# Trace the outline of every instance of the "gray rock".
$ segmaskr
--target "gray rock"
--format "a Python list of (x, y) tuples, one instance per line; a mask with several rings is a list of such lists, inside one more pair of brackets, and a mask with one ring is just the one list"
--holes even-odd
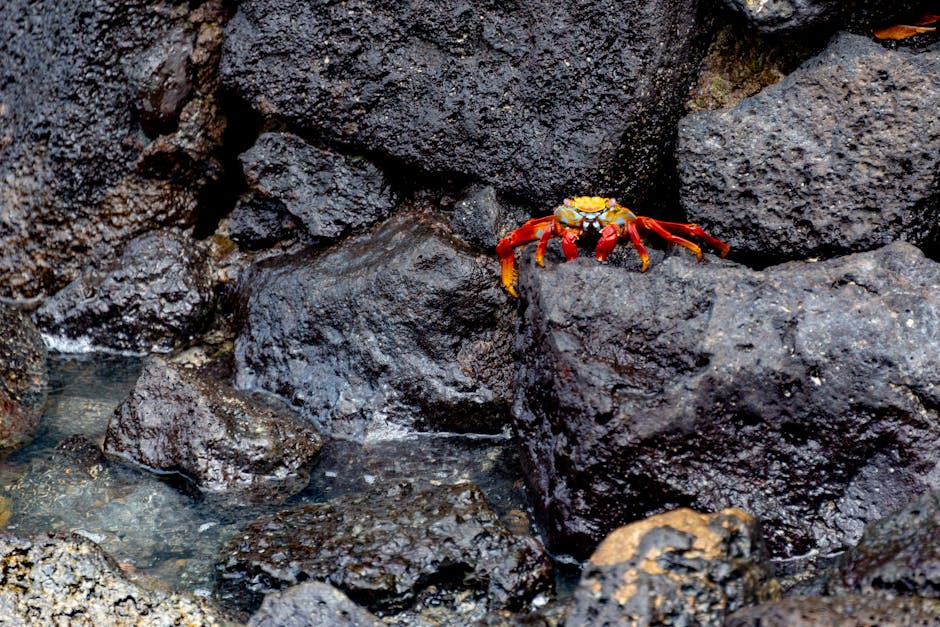
[(866, 37), (844, 34), (837, 36), (826, 50), (781, 81), (730, 109), (695, 113), (681, 119), (677, 152), (681, 202), (691, 219), (732, 246), (732, 257), (755, 259), (764, 263), (871, 249), (901, 238), (915, 244), (936, 243), (940, 230), (940, 181), (935, 173), (940, 165), (940, 120), (934, 113), (940, 106), (940, 75), (936, 71), (940, 49), (937, 45), (922, 53), (886, 49)]
[(644, 2), (604, 0), (590, 3), (525, 0), (508, 4), (465, 3), (446, 7), (436, 2), (387, 3), (359, 0), (333, 5), (313, 5), (301, 0), (243, 1), (227, 27), (221, 70), (223, 84), (241, 97), (267, 121), (369, 154), (379, 154), (428, 172), (463, 175), (525, 197), (555, 202), (574, 193), (610, 193), (615, 189), (632, 197), (648, 199), (656, 192), (667, 193), (675, 123), (706, 44), (709, 15), (698, 0)]
[(759, 601), (772, 599), (779, 595), (779, 587), (772, 577), (758, 522), (741, 510), (729, 509), (713, 514), (701, 514), (688, 509), (678, 509), (614, 530), (596, 549), (585, 566), (566, 623), (570, 625), (696, 625), (722, 627), (726, 614)]
[(940, 599), (940, 490), (933, 490), (914, 500), (901, 510), (868, 526), (860, 542), (840, 557), (837, 574), (829, 579), (826, 590), (833, 594), (854, 593), (868, 595), (881, 593), (892, 595), (910, 595)]
[(248, 622), (248, 627), (308, 627), (331, 626), (364, 627), (379, 627), (384, 624), (374, 615), (351, 601), (345, 594), (328, 584), (317, 581), (312, 581), (293, 586), (282, 591), (266, 595), (259, 610), (253, 614)]
[(886, 3), (872, 0), (725, 0), (725, 4), (745, 16), (749, 23), (763, 33), (785, 32), (801, 30), (817, 29), (839, 25), (863, 25), (869, 28), (874, 24), (887, 24), (892, 19), (913, 10), (921, 4), (915, 1), (906, 1)]
[(686, 505), (705, 512), (735, 505), (761, 519), (769, 548), (778, 557), (801, 555), (815, 548), (825, 553), (856, 543), (865, 525), (895, 510), (926, 489), (938, 487), (940, 382), (940, 266), (909, 244), (896, 243), (882, 249), (819, 263), (791, 263), (757, 272), (709, 257), (704, 265), (680, 250), (643, 274), (597, 264), (592, 258), (537, 268), (525, 254), (520, 268), (523, 303), (514, 412), (523, 461), (539, 514), (547, 521), (550, 546), (584, 555), (613, 527), (664, 510)]
[[(81, 0), (10, 0), (0, 4), (0, 148), (0, 204), (3, 208), (3, 228), (0, 232), (0, 289), (5, 296), (28, 297), (51, 294), (76, 278), (91, 256), (105, 257), (131, 239), (151, 229), (193, 225), (201, 211), (202, 195), (220, 180), (221, 167), (217, 158), (225, 122), (215, 97), (219, 81), (212, 76), (221, 43), (222, 3), (212, 0), (191, 9), (184, 3), (165, 3), (146, 0), (107, 0), (91, 6)], [(169, 133), (151, 141), (143, 131)]]
[(236, 341), (236, 381), (239, 388), (268, 390), (289, 399), (300, 412), (334, 434), (355, 439), (379, 439), (411, 430), (497, 432), (502, 428), (508, 408), (511, 356), (508, 347), (514, 321), (497, 284), (493, 257), (463, 250), (439, 227), (410, 214), (396, 217), (373, 233), (349, 239), (321, 256), (299, 255), (257, 270), (244, 283), (245, 326)]
[(458, 613), (481, 614), (492, 608), (521, 609), (537, 594), (552, 589), (551, 566), (541, 546), (531, 538), (511, 535), (487, 505), (479, 489), (471, 485), (446, 486), (429, 490), (419, 490), (409, 483), (400, 483), (318, 504), (296, 507), (265, 515), (245, 527), (222, 552), (219, 587), (221, 603), (247, 612), (256, 609), (263, 595), (309, 580), (326, 581), (341, 590), (352, 600), (381, 615), (417, 612), (428, 607), (445, 606)]
[(5, 453), (22, 445), (31, 439), (34, 429), (39, 421), (42, 406), (45, 400), (48, 377), (46, 362), (46, 348), (38, 331), (27, 315), (14, 308), (0, 304), (0, 373), (0, 453)]
[(265, 133), (260, 136), (252, 148), (240, 156), (251, 196), (279, 203), (302, 224), (310, 235), (318, 240), (334, 239), (351, 231), (386, 218), (394, 208), (395, 198), (377, 167), (364, 159), (345, 156), (313, 147), (297, 136), (287, 133)]
[(879, 595), (866, 594), (831, 597), (793, 597), (742, 609), (729, 616), (724, 624), (728, 627), (855, 627), (862, 625), (877, 625), (881, 627), (925, 627), (936, 624), (940, 611), (940, 601), (916, 597), (905, 597), (889, 598)]
[(192, 479), (202, 492), (250, 502), (281, 501), (304, 488), (309, 480), (309, 464), (323, 445), (319, 434), (313, 427), (303, 424), (288, 411), (267, 406), (219, 381), (206, 379), (160, 358), (152, 358), (145, 366), (132, 393), (115, 411), (107, 430), (104, 446), (105, 452), (132, 460), (151, 469), (180, 472)]
[(26, 626), (41, 624), (96, 625), (147, 625), (171, 627), (179, 624), (218, 625), (226, 623), (222, 614), (208, 603), (188, 595), (146, 589), (128, 580), (113, 561), (95, 543), (76, 535), (67, 537), (48, 535), (23, 538), (3, 533), (0, 537), (0, 558), (4, 562), (3, 584), (0, 588), (0, 614), (5, 625)]
[[(473, 185), (465, 191), (462, 197), (454, 206), (450, 221), (450, 225), (456, 235), (468, 243), (491, 252), (495, 249), (499, 239), (528, 220), (530, 216), (528, 212), (511, 206), (502, 200), (492, 186)], [(527, 208), (534, 213), (539, 212), (537, 207)], [(551, 209), (543, 209), (544, 215), (551, 213)]]
[(146, 234), (129, 242), (118, 260), (100, 267), (90, 266), (77, 279), (44, 303), (33, 315), (39, 327), (60, 344), (137, 352), (166, 351), (191, 341), (194, 334), (206, 326), (214, 304), (213, 279), (205, 255), (197, 242), (189, 236), (171, 231), (160, 231)]

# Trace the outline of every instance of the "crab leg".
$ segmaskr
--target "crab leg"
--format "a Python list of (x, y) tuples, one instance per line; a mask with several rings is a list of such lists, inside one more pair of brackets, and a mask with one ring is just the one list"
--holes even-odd
[(724, 242), (710, 235), (696, 224), (691, 224), (661, 221), (655, 220), (658, 224), (671, 233), (678, 233), (687, 236), (697, 237), (705, 241), (711, 247), (719, 252), (719, 256), (725, 257), (730, 250), (730, 246)]
[[(694, 253), (700, 262), (703, 256), (700, 247), (692, 242), (669, 232), (660, 222), (654, 219), (642, 216), (639, 216), (637, 221), (641, 227), (651, 230), (671, 244), (679, 245), (686, 248)], [(670, 223), (674, 225), (679, 223)]]
[(554, 216), (546, 216), (548, 217), (531, 219), (499, 241), (496, 248), (496, 252), (500, 261), (501, 271), (501, 280), (503, 285), (512, 296), (516, 297), (517, 293), (515, 288), (518, 278), (518, 267), (514, 253), (514, 249), (537, 239), (542, 240), (545, 236), (546, 231), (552, 232)]
[(603, 229), (595, 251), (595, 256), (597, 260), (603, 262), (613, 250), (621, 237), (626, 233), (629, 237), (639, 256), (642, 263), (641, 272), (645, 272), (649, 266), (649, 255), (642, 241), (636, 226), (632, 222), (628, 222), (622, 226), (614, 224), (610, 224)]

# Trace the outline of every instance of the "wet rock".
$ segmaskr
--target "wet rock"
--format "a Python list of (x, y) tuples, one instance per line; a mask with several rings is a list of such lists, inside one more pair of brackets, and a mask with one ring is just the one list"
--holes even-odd
[(503, 425), (508, 403), (512, 361), (508, 345), (513, 323), (505, 298), (496, 284), (493, 257), (463, 250), (442, 229), (411, 214), (395, 217), (373, 233), (352, 238), (322, 255), (310, 256), (309, 252), (259, 268), (245, 282), (245, 325), (235, 344), (237, 387), (268, 390), (289, 399), (300, 412), (334, 434), (355, 439), (378, 439), (414, 430), (442, 430), (462, 432), (498, 432)]
[(250, 502), (280, 501), (305, 487), (309, 478), (308, 466), (322, 446), (321, 438), (315, 429), (300, 422), (288, 411), (267, 406), (219, 381), (205, 379), (163, 359), (153, 358), (145, 366), (132, 393), (115, 411), (105, 436), (104, 452), (126, 458), (152, 469), (179, 472), (192, 479), (202, 492)]
[(584, 569), (567, 622), (572, 625), (723, 625), (725, 616), (738, 609), (779, 595), (779, 587), (772, 578), (758, 523), (754, 518), (739, 510), (730, 509), (714, 514), (701, 514), (688, 509), (680, 509), (652, 517), (615, 530), (594, 551)]
[(116, 563), (95, 544), (79, 536), (40, 535), (30, 538), (1, 534), (0, 539), (0, 557), (4, 565), (3, 578), (0, 582), (0, 615), (11, 624), (22, 625), (45, 624), (94, 625), (141, 624), (168, 626), (183, 624), (218, 625), (226, 623), (222, 614), (206, 602), (187, 595), (146, 589), (124, 578)]
[(269, 122), (373, 154), (382, 154), (425, 171), (473, 177), (504, 191), (555, 202), (577, 190), (605, 193), (618, 189), (642, 199), (669, 188), (667, 182), (674, 126), (704, 47), (710, 16), (697, 0), (662, 2), (558, 2), (527, 0), (509, 5), (468, 3), (446, 8), (435, 2), (396, 4), (359, 0), (342, 5), (314, 6), (299, 0), (257, 1), (242, 2), (227, 28), (221, 71), (224, 84)]
[[(450, 225), (456, 235), (468, 243), (488, 251), (494, 250), (500, 238), (526, 221), (530, 217), (527, 212), (509, 205), (500, 199), (494, 187), (490, 186), (474, 185), (465, 191), (464, 195), (455, 205), (451, 216)], [(551, 209), (545, 209), (544, 214), (551, 214)]]
[(313, 581), (294, 586), (282, 591), (266, 595), (260, 608), (248, 621), (249, 627), (282, 627), (286, 625), (320, 625), (358, 627), (379, 627), (383, 624), (377, 617), (351, 601), (345, 594), (328, 584), (317, 581)]
[(131, 352), (165, 351), (186, 343), (206, 325), (213, 308), (213, 279), (202, 248), (189, 236), (172, 231), (160, 231), (146, 234), (129, 242), (116, 262), (87, 268), (81, 276), (44, 303), (34, 314), (35, 322), (60, 345), (104, 348)]
[(940, 393), (940, 349), (936, 323), (940, 316), (940, 266), (909, 244), (896, 243), (881, 249), (819, 263), (790, 263), (757, 272), (709, 256), (702, 265), (681, 250), (641, 274), (583, 259), (537, 268), (525, 254), (521, 263), (522, 316), (514, 414), (526, 474), (552, 547), (584, 555), (614, 527), (663, 510), (685, 506), (707, 511), (740, 506), (763, 522), (769, 549), (778, 557), (801, 555), (815, 548), (826, 554), (857, 542), (865, 525), (905, 505), (910, 499), (937, 484)]
[(861, 625), (877, 625), (881, 627), (918, 627), (935, 624), (940, 613), (940, 601), (915, 597), (888, 598), (878, 595), (847, 595), (835, 597), (793, 597), (742, 609), (729, 616), (724, 623), (727, 627), (761, 627), (771, 625), (775, 627), (857, 627)]
[[(216, 99), (218, 55), (224, 12), (218, 0), (190, 3), (108, 0), (90, 6), (81, 0), (11, 0), (0, 4), (0, 129), (0, 204), (4, 212), (0, 249), (0, 291), (4, 296), (27, 297), (50, 295), (77, 277), (89, 258), (106, 256), (129, 240), (151, 229), (193, 225), (204, 211), (203, 198), (222, 176), (218, 155), (225, 123)], [(169, 133), (152, 140), (141, 131)]]
[(920, 3), (913, 1), (884, 3), (873, 0), (853, 0), (848, 2), (835, 0), (765, 0), (757, 2), (750, 0), (725, 0), (725, 4), (745, 16), (750, 24), (763, 33), (781, 32), (822, 28), (836, 24), (870, 24), (874, 21), (891, 19), (909, 11)]
[(40, 334), (28, 317), (16, 309), (0, 304), (0, 403), (0, 452), (7, 452), (20, 446), (30, 439), (39, 420), (48, 378), (46, 363), (46, 349)]
[(265, 133), (260, 136), (254, 146), (240, 157), (249, 188), (249, 196), (281, 205), (302, 224), (308, 233), (317, 240), (334, 239), (351, 231), (369, 225), (387, 217), (395, 206), (395, 198), (377, 167), (364, 159), (345, 156), (313, 147), (297, 136), (287, 133)]
[(860, 542), (841, 556), (837, 574), (828, 581), (827, 589), (831, 593), (910, 595), (940, 599), (940, 491), (933, 490), (914, 500), (900, 511), (868, 526)]
[(922, 53), (887, 49), (863, 36), (841, 34), (819, 55), (776, 84), (730, 109), (691, 114), (680, 121), (677, 153), (681, 201), (689, 216), (704, 228), (732, 246), (732, 255), (765, 263), (871, 249), (901, 238), (917, 245), (935, 242), (940, 234), (940, 183), (934, 173), (940, 165), (940, 120), (933, 113), (940, 105), (940, 76), (934, 69), (940, 54), (937, 45)]
[(501, 525), (477, 488), (468, 484), (419, 491), (410, 483), (401, 483), (335, 499), (325, 503), (291, 508), (263, 516), (239, 533), (224, 551), (220, 569), (220, 597), (223, 603), (245, 611), (256, 609), (263, 595), (308, 580), (326, 581), (344, 592), (350, 599), (381, 615), (415, 613), (446, 607), (450, 613), (464, 617), (463, 625), (492, 608), (521, 609), (537, 594), (551, 589), (550, 564), (535, 539), (515, 537)]
[(261, 250), (298, 235), (302, 228), (297, 218), (289, 212), (283, 202), (275, 198), (267, 199), (251, 195), (247, 195), (239, 200), (232, 212), (220, 227), (224, 227), (224, 233), (241, 249), (247, 251)]

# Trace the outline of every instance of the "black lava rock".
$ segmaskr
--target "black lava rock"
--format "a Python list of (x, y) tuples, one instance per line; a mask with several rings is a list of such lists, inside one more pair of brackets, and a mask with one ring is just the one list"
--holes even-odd
[(279, 502), (304, 488), (309, 480), (309, 465), (323, 444), (315, 428), (304, 424), (290, 412), (265, 405), (219, 381), (209, 380), (159, 358), (152, 358), (145, 366), (132, 393), (116, 410), (108, 426), (104, 447), (107, 453), (129, 459), (151, 469), (180, 472), (193, 480), (200, 490), (229, 499), (253, 502)]
[(541, 517), (547, 522), (550, 545), (584, 555), (614, 526), (684, 505), (705, 512), (731, 506), (742, 508), (762, 520), (769, 548), (777, 556), (797, 556), (815, 548), (828, 552), (856, 543), (867, 524), (900, 507), (935, 483), (940, 454), (940, 341), (935, 322), (940, 316), (940, 266), (909, 244), (897, 243), (878, 250), (819, 263), (790, 263), (758, 272), (720, 261), (698, 264), (682, 250), (642, 274), (583, 260), (538, 267), (524, 254), (521, 275), (523, 323), (517, 343), (518, 364), (514, 416), (525, 468)]
[(886, 49), (864, 36), (841, 34), (824, 51), (780, 82), (728, 109), (695, 113), (681, 119), (677, 152), (681, 201), (690, 218), (732, 246), (732, 255), (767, 263), (872, 249), (900, 239), (919, 245), (936, 244), (940, 231), (940, 119), (934, 112), (940, 108), (940, 75), (935, 69), (940, 57), (940, 45), (921, 53)]
[(256, 609), (263, 595), (308, 580), (326, 581), (345, 593), (352, 600), (379, 614), (389, 615), (437, 604), (454, 606), (457, 599), (472, 600), (481, 612), (489, 608), (521, 609), (537, 594), (552, 589), (551, 570), (547, 557), (535, 539), (511, 535), (489, 508), (478, 488), (471, 485), (446, 486), (430, 490), (417, 490), (408, 482), (312, 505), (297, 507), (262, 516), (234, 538), (224, 550), (220, 570), (220, 597), (223, 603), (244, 611)]
[(496, 284), (496, 264), (491, 256), (473, 253), (457, 245), (444, 230), (413, 215), (398, 216), (374, 232), (345, 240), (342, 244), (316, 257), (305, 253), (253, 271), (243, 284), (245, 325), (236, 341), (237, 383), (240, 388), (269, 390), (291, 401), (302, 414), (317, 421), (326, 431), (355, 439), (381, 438), (411, 430), (474, 432), (498, 432), (504, 425), (508, 410), (511, 357), (509, 346), (513, 322), (505, 297)]

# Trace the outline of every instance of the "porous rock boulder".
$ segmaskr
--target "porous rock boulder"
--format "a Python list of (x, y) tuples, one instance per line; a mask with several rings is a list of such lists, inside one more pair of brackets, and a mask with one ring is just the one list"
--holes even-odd
[(298, 136), (288, 133), (263, 133), (251, 148), (239, 156), (249, 190), (244, 201), (253, 204), (276, 203), (301, 224), (310, 237), (318, 241), (335, 239), (353, 230), (369, 225), (387, 217), (395, 206), (395, 198), (382, 173), (375, 165), (364, 159), (346, 156), (311, 146)]
[(880, 26), (907, 13), (913, 12), (922, 2), (911, 0), (887, 3), (873, 0), (725, 0), (725, 4), (745, 17), (750, 24), (761, 33), (771, 33), (813, 30), (851, 25)]
[(230, 623), (220, 611), (207, 602), (188, 595), (147, 589), (128, 580), (121, 572), (117, 564), (94, 543), (78, 535), (64, 536), (45, 534), (26, 538), (3, 533), (0, 537), (0, 558), (4, 565), (0, 588), (0, 614), (6, 624), (20, 625), (55, 624), (82, 625), (138, 625), (171, 626), (185, 624), (213, 626)]
[(831, 597), (819, 596), (796, 596), (744, 608), (727, 617), (724, 623), (725, 627), (765, 627), (769, 625), (776, 627), (857, 627), (861, 625), (877, 625), (881, 627), (921, 627), (935, 624), (940, 613), (940, 601), (921, 597), (900, 597), (892, 598), (874, 594), (857, 595), (851, 594)]
[(42, 406), (45, 399), (48, 376), (46, 364), (46, 348), (39, 332), (27, 315), (12, 307), (0, 303), (0, 453), (6, 453), (27, 442), (32, 436), (33, 431), (39, 421)]
[(770, 263), (872, 249), (900, 239), (919, 245), (935, 245), (940, 234), (940, 120), (934, 113), (940, 106), (939, 44), (920, 52), (887, 49), (865, 36), (844, 34), (836, 36), (825, 50), (782, 80), (731, 108), (690, 114), (680, 121), (677, 152), (681, 204), (691, 219), (732, 246), (734, 256)]
[(323, 5), (297, 0), (249, 0), (241, 3), (227, 27), (220, 73), (225, 86), (245, 100), (265, 121), (371, 154), (384, 155), (427, 172), (456, 173), (529, 198), (556, 201), (579, 190), (619, 190), (642, 199), (666, 189), (676, 121), (706, 45), (710, 14), (699, 0), (566, 2), (527, 0), (507, 4), (463, 3), (456, 7), (428, 1), (392, 4), (369, 0)]
[(287, 409), (269, 406), (219, 381), (208, 379), (182, 366), (154, 356), (145, 366), (132, 392), (115, 411), (108, 426), (104, 444), (104, 451), (157, 470), (180, 472), (193, 481), (202, 492), (237, 501), (279, 502), (308, 485), (310, 463), (322, 447), (321, 437), (314, 427), (302, 421)]
[(380, 627), (384, 624), (373, 614), (352, 602), (344, 593), (329, 584), (318, 581), (309, 581), (265, 596), (261, 606), (251, 617), (248, 622), (248, 627), (279, 627), (290, 624), (318, 625), (344, 627)]
[(205, 211), (205, 197), (223, 176), (218, 154), (225, 123), (217, 102), (218, 62), (225, 11), (220, 0), (186, 3), (145, 0), (107, 0), (90, 5), (82, 0), (9, 0), (0, 5), (0, 202), (4, 216), (0, 239), (0, 291), (5, 296), (38, 297), (53, 293), (75, 278), (91, 256), (106, 256), (129, 240), (152, 229), (194, 224)]
[(493, 256), (472, 252), (452, 239), (442, 226), (413, 214), (396, 216), (373, 232), (356, 236), (317, 256), (309, 251), (256, 268), (243, 280), (244, 324), (235, 344), (237, 386), (246, 389), (264, 389), (290, 400), (302, 414), (314, 420), (331, 433), (355, 439), (377, 439), (413, 430), (476, 432), (497, 432), (504, 426), (510, 397), (512, 316), (496, 280), (497, 266)]
[(676, 625), (685, 624), (722, 626), (726, 615), (740, 608), (779, 596), (779, 587), (772, 577), (758, 522), (741, 510), (729, 509), (713, 514), (701, 514), (688, 509), (678, 509), (619, 528), (608, 535), (592, 554), (584, 568), (567, 621), (571, 625)]
[(206, 327), (214, 306), (213, 277), (204, 249), (190, 234), (166, 230), (150, 232), (128, 242), (117, 259), (90, 264), (77, 279), (43, 303), (33, 315), (37, 325), (61, 347), (99, 348), (136, 352), (165, 352), (192, 341), (195, 334)]
[(897, 243), (877, 250), (817, 263), (790, 263), (756, 272), (709, 256), (702, 265), (681, 250), (641, 274), (585, 259), (538, 268), (525, 255), (521, 266), (522, 324), (518, 342), (514, 423), (538, 513), (546, 521), (550, 546), (584, 555), (615, 526), (683, 505), (708, 512), (735, 505), (761, 519), (769, 549), (778, 557), (839, 550), (858, 541), (865, 525), (899, 508), (938, 481), (940, 384), (940, 266), (909, 244)]
[(488, 609), (522, 609), (538, 594), (552, 590), (551, 566), (546, 555), (536, 539), (512, 535), (485, 502), (482, 492), (471, 483), (420, 490), (415, 483), (403, 482), (341, 497), (322, 503), (291, 508), (264, 515), (244, 528), (222, 551), (219, 586), (220, 600), (227, 606), (246, 611), (257, 609), (263, 595), (309, 580), (327, 581), (359, 604), (381, 615), (412, 613), (438, 605), (481, 614)]

